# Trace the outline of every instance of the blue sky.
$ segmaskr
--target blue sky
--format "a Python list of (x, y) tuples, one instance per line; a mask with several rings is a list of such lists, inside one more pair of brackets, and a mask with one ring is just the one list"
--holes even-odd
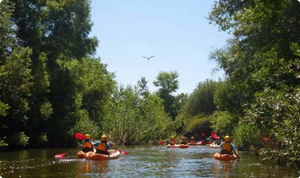
[[(227, 33), (219, 32), (217, 26), (211, 25), (206, 18), (214, 2), (213, 0), (117, 0), (93, 0), (91, 5), (92, 9), (91, 19), (94, 24), (91, 35), (97, 37), (100, 41), (96, 56), (100, 56), (102, 62), (108, 64), (108, 71), (115, 72), (117, 84), (130, 85), (135, 85), (142, 76), (146, 77), (150, 91), (155, 91), (158, 89), (152, 84), (160, 71), (177, 71), (179, 74), (179, 90), (175, 93), (191, 93), (196, 87), (198, 83), (208, 78), (216, 80), (223, 77), (223, 72), (212, 74), (212, 69), (216, 67), (216, 63), (208, 60), (209, 55), (213, 50), (224, 46), (229, 36)], [(149, 61), (141, 56), (151, 56), (156, 55)]]

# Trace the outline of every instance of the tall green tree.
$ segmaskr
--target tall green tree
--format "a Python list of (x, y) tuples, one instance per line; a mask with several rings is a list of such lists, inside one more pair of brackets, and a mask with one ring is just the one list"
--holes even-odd
[[(14, 128), (20, 132), (15, 136), (25, 140), (24, 145), (28, 142), (31, 147), (46, 146), (69, 146), (74, 144), (73, 133), (76, 129), (85, 128), (84, 124), (89, 125), (97, 125), (92, 129), (101, 132), (101, 126), (104, 116), (108, 112), (106, 104), (111, 96), (111, 92), (114, 87), (113, 75), (106, 70), (106, 65), (101, 64), (98, 59), (93, 58), (98, 43), (97, 38), (89, 36), (92, 25), (90, 18), (90, 1), (74, 0), (54, 1), (56, 0), (42, 1), (30, 0), (26, 1), (16, 0), (5, 0), (1, 2), (0, 47), (0, 55), (1, 59), (0, 63), (2, 71), (0, 85), (3, 86), (1, 90), (14, 92), (14, 95), (19, 96), (20, 100), (15, 101), (14, 105), (24, 105), (23, 109), (15, 110), (14, 115), (24, 116), (24, 119), (19, 121), (24, 125)], [(0, 100), (0, 114), (11, 126), (2, 125), (10, 131), (14, 123), (12, 120), (15, 119), (9, 112), (15, 108), (10, 103), (8, 97), (3, 94)], [(14, 75), (17, 70), (20, 70), (18, 75), (24, 76), (12, 78), (17, 82), (13, 82), (8, 85), (6, 83), (9, 77)], [(0, 139), (6, 141), (10, 132), (4, 132)], [(5, 64), (16, 64), (20, 59), (23, 69), (19, 66), (8, 66)], [(20, 86), (21, 81), (23, 81), (24, 90), (13, 90)]]
[(207, 80), (199, 83), (197, 87), (189, 97), (187, 101), (186, 110), (187, 115), (192, 116), (194, 116), (198, 114), (211, 115), (212, 115), (215, 110), (216, 110), (216, 106), (214, 102), (214, 95), (216, 90), (218, 86), (218, 82), (215, 82), (211, 80)]
[(28, 48), (23, 48), (17, 45), (17, 38), (15, 35), (15, 24), (10, 20), (13, 13), (13, 4), (6, 0), (0, 3), (0, 36), (1, 40), (0, 45), (0, 106), (0, 134), (1, 132), (0, 140), (0, 146), (8, 146), (12, 147), (19, 146), (24, 146), (28, 144), (28, 137), (24, 134), (24, 130), (28, 117), (26, 112), (30, 109), (29, 104), (33, 82), (30, 68), (32, 64), (30, 58), (33, 52)]
[(159, 87), (158, 94), (159, 97), (163, 99), (164, 104), (165, 112), (169, 114), (172, 117), (173, 121), (178, 113), (178, 109), (176, 109), (175, 100), (176, 97), (172, 94), (172, 93), (176, 92), (179, 87), (178, 74), (175, 70), (174, 72), (160, 72), (157, 77), (155, 81), (152, 83), (157, 87)]

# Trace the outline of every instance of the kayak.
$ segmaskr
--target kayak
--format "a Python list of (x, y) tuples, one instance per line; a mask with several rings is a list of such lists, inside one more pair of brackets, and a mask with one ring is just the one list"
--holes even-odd
[(197, 143), (193, 142), (195, 143), (188, 143), (189, 146), (199, 146), (203, 145), (202, 142), (195, 142)]
[(215, 153), (214, 156), (215, 159), (225, 161), (236, 160), (237, 159), (236, 155), (226, 154)]
[(168, 144), (167, 147), (168, 148), (187, 148), (190, 146), (188, 145), (181, 144), (177, 145), (172, 145)]
[(117, 150), (109, 150), (110, 155), (109, 153), (109, 155), (103, 154), (92, 152), (91, 151), (87, 153), (85, 157), (86, 159), (95, 160), (104, 160), (115, 159), (119, 158), (120, 154), (121, 153)]
[(86, 155), (87, 154), (82, 151), (80, 151), (77, 153), (77, 157), (80, 158), (85, 158)]
[(215, 144), (210, 144), (209, 146), (213, 148), (219, 148), (219, 145)]

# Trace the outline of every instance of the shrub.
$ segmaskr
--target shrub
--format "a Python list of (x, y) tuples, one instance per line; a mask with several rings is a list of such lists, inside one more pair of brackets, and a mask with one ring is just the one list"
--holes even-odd
[(244, 148), (248, 148), (252, 145), (258, 144), (259, 142), (259, 136), (256, 128), (249, 124), (241, 124), (243, 125), (239, 125), (235, 130), (233, 134), (234, 138), (234, 143), (237, 147)]

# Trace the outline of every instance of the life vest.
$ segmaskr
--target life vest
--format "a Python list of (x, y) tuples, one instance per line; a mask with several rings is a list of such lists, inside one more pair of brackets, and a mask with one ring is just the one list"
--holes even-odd
[(90, 141), (89, 140), (85, 140), (83, 144), (83, 148), (88, 148), (92, 149), (92, 145)]
[(225, 142), (222, 147), (222, 150), (227, 150), (225, 151), (231, 152), (232, 151), (230, 142)]
[(107, 143), (103, 141), (102, 141), (98, 144), (97, 149), (96, 153), (97, 152), (107, 152)]
[(175, 145), (175, 140), (173, 139), (170, 140), (170, 145)]
[(86, 139), (83, 144), (83, 148), (82, 151), (84, 152), (93, 151), (93, 147), (92, 143), (88, 140)]

